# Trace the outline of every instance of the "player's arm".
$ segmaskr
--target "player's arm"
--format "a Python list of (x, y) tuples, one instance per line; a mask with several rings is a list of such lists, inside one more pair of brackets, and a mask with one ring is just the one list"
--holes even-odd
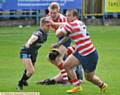
[(63, 38), (56, 43), (52, 45), (52, 48), (56, 48), (63, 44), (69, 40), (69, 36), (68, 38), (67, 36)]
[(55, 22), (52, 20), (50, 20), (51, 25), (58, 26), (58, 27), (61, 26), (65, 25), (66, 22)]
[(69, 35), (71, 33), (72, 29), (70, 25), (66, 23), (64, 26), (60, 26), (57, 30), (56, 32), (56, 36), (61, 37)]
[(60, 37), (66, 36), (66, 33), (63, 31), (65, 31), (63, 27), (61, 26), (57, 29), (56, 34), (57, 35), (55, 36)]
[(34, 35), (32, 35), (29, 39), (25, 45), (26, 48), (29, 48), (37, 39), (38, 41), (38, 36)]

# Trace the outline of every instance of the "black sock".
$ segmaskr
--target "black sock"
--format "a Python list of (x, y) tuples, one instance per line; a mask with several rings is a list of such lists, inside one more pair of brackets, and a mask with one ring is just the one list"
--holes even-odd
[(26, 75), (26, 70), (25, 70), (23, 75), (20, 81), (19, 80), (20, 84), (22, 84), (27, 81), (27, 80), (31, 77)]

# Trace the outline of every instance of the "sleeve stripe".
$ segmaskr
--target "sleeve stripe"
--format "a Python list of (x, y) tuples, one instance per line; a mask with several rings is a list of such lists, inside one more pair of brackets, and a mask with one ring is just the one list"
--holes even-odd
[(65, 27), (64, 26), (65, 31), (69, 33), (71, 30), (69, 28)]
[(67, 25), (65, 27), (68, 33), (69, 31), (69, 34), (72, 30), (72, 28)]
[(67, 34), (68, 30), (67, 31), (65, 27), (64, 26), (64, 31), (61, 31), (66, 34)]
[(64, 27), (62, 32), (65, 34), (67, 34), (66, 30), (65, 29)]

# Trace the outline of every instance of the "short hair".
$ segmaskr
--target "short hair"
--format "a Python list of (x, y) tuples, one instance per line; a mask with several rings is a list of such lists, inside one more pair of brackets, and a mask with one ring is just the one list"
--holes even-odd
[(60, 6), (59, 3), (55, 2), (53, 2), (49, 5), (48, 10), (52, 9), (56, 9), (60, 10)]
[(40, 26), (46, 23), (49, 23), (49, 17), (42, 17), (40, 20)]
[(78, 10), (76, 9), (68, 9), (67, 12), (72, 12), (73, 14), (73, 16), (77, 16), (78, 18)]

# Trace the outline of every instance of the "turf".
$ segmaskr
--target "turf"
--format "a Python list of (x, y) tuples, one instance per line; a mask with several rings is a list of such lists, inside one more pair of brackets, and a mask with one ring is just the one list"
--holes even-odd
[[(120, 59), (120, 27), (118, 26), (87, 26), (94, 44), (95, 44), (99, 53), (99, 64), (98, 62), (96, 73), (104, 80), (108, 83), (109, 87), (105, 94), (103, 95), (120, 95), (120, 63), (119, 65)], [(16, 92), (16, 85), (22, 74), (23, 70), (23, 66), (19, 58), (19, 52), (21, 47), (26, 41), (30, 36), (32, 32), (36, 30), (36, 27), (25, 27), (21, 28), (15, 27), (0, 27), (0, 91), (3, 92)], [(48, 40), (39, 51), (39, 55), (36, 64), (36, 71), (32, 78), (29, 81), (29, 86), (24, 88), (23, 92), (39, 92), (43, 95), (67, 95), (64, 91), (72, 87), (71, 86), (57, 85), (48, 86), (38, 85), (35, 84), (36, 81), (42, 79), (48, 78), (53, 76), (58, 73), (58, 71), (53, 65), (49, 64), (48, 60), (47, 59), (47, 53), (48, 53), (50, 49), (50, 45), (55, 42), (56, 42), (56, 38), (55, 37), (54, 32), (49, 32), (49, 35)], [(98, 95), (99, 89), (95, 86), (88, 82), (85, 82), (85, 83), (81, 85), (83, 86), (84, 90), (83, 92), (77, 93), (74, 95)]]

